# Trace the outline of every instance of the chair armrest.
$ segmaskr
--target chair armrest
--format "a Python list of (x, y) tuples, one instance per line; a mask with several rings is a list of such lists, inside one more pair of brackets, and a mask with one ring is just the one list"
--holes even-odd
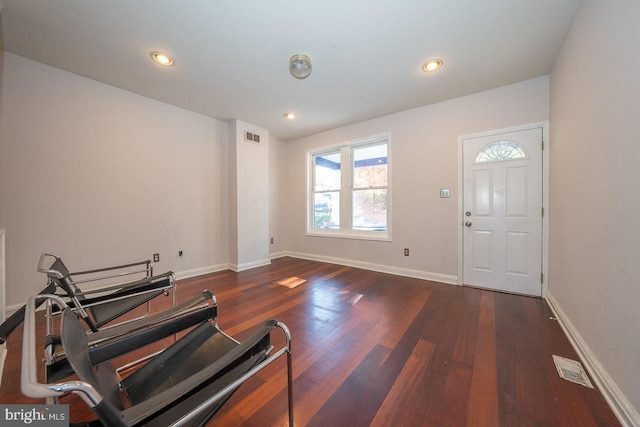
[(147, 278), (153, 275), (152, 264), (151, 259), (142, 261), (126, 264), (119, 265), (76, 272), (70, 272), (68, 276), (81, 276), (99, 273), (108, 273), (120, 270), (126, 270), (134, 267), (145, 266), (145, 267), (137, 270), (117, 273), (113, 274), (80, 280), (74, 280), (74, 283), (83, 283), (119, 277), (141, 273), (145, 273)]
[[(48, 275), (52, 275), (59, 279), (64, 278), (64, 274), (58, 270), (50, 268), (46, 268), (44, 265), (45, 261), (49, 256), (57, 260), (61, 259), (57, 255), (50, 253), (42, 253), (39, 259), (37, 270), (38, 272), (47, 274)], [(51, 266), (56, 262), (54, 261)]]
[[(118, 265), (75, 272), (69, 272), (61, 259), (56, 255), (52, 253), (42, 253), (39, 260), (37, 271), (61, 279), (66, 278), (74, 284), (93, 282), (144, 273), (144, 277), (149, 277), (153, 276), (153, 265), (151, 261), (147, 260), (125, 264)], [(94, 276), (80, 280), (72, 280), (71, 277), (76, 276), (86, 276), (91, 275)], [(54, 260), (49, 267), (45, 267), (45, 263), (48, 258), (53, 258)], [(98, 275), (98, 273), (108, 273), (104, 275)]]
[[(83, 296), (88, 299), (82, 301), (84, 306), (91, 301), (91, 297), (97, 301), (114, 299), (112, 297), (120, 297), (135, 294), (141, 291), (149, 291), (175, 287), (175, 275), (171, 270), (163, 274), (137, 280), (136, 281), (96, 288), (85, 291), (78, 291), (74, 293), (78, 297)], [(92, 295), (104, 293), (106, 292), (113, 292), (104, 296), (92, 297)]]

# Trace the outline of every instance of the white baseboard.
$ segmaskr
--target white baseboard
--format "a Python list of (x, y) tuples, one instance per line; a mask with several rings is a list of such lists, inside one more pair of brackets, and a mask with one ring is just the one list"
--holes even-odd
[(260, 260), (242, 264), (229, 264), (229, 269), (233, 270), (231, 271), (239, 272), (247, 270), (254, 268), (263, 266), (271, 264), (271, 258), (267, 258), (267, 259)]
[[(457, 276), (447, 275), (442, 274), (402, 268), (391, 266), (371, 263), (340, 258), (337, 258), (297, 252), (281, 252), (278, 256), (290, 256), (290, 257), (330, 263), (380, 272), (402, 276), (432, 281), (448, 284), (457, 285)], [(271, 258), (276, 258), (273, 254)]]
[(179, 280), (199, 276), (212, 273), (229, 269), (230, 267), (228, 263), (219, 264), (178, 272), (175, 273), (176, 277), (176, 280)]
[(579, 356), (582, 362), (605, 399), (622, 425), (630, 427), (640, 427), (640, 415), (609, 375), (560, 306), (551, 293), (547, 290), (546, 299), (559, 322), (566, 335)]
[(278, 252), (270, 253), (270, 259), (275, 259), (287, 256), (289, 256), (289, 253), (285, 251), (282, 251)]

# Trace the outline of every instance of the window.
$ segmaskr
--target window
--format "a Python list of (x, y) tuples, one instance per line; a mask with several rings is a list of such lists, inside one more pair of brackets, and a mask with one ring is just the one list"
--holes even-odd
[(509, 141), (496, 141), (485, 146), (476, 156), (475, 163), (489, 162), (496, 161), (516, 159), (522, 159), (527, 157), (523, 148), (516, 143)]
[(309, 152), (309, 194), (307, 232), (310, 234), (371, 239), (388, 240), (390, 236), (389, 223), (390, 214), (389, 155), (389, 135), (384, 135), (351, 142), (341, 146)]
[(319, 229), (323, 228), (340, 229), (340, 204), (341, 172), (340, 151), (335, 151), (320, 155), (314, 156), (314, 168), (313, 227)]

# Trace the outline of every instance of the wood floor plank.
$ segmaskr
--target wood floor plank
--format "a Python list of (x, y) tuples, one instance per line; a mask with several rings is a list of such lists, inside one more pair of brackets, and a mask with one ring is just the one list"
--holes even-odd
[(326, 396), (322, 406), (317, 406), (313, 417), (305, 425), (313, 426), (344, 425), (356, 425), (361, 426), (368, 425), (375, 414), (376, 402), (383, 400), (387, 392), (384, 388), (385, 378), (384, 371), (381, 367), (387, 359), (389, 354), (388, 348), (374, 344), (374, 348), (370, 351), (362, 354), (363, 358), (358, 360), (357, 366), (350, 366), (350, 372), (346, 373), (346, 380), (333, 381), (337, 386), (332, 391), (331, 396)]
[(481, 298), (481, 302), (473, 364), (473, 368), (467, 418), (467, 426), (488, 427), (494, 427), (498, 418), (498, 404), (497, 381), (495, 321), (494, 293), (484, 292)]
[[(306, 378), (310, 378), (316, 382), (317, 386), (314, 392), (300, 397), (296, 404), (300, 404), (296, 409), (298, 413), (297, 418), (302, 425), (336, 425), (313, 419), (320, 413), (319, 419), (323, 419), (326, 413), (321, 414), (321, 408), (326, 407), (326, 402), (335, 396), (337, 391), (343, 383), (372, 351), (381, 337), (387, 332), (387, 328), (373, 328), (367, 324), (368, 332), (358, 331), (358, 337), (354, 336), (352, 341), (344, 344), (349, 345), (348, 357), (343, 356), (319, 359), (316, 363), (302, 373)], [(386, 357), (387, 349), (381, 347), (376, 349), (376, 355)], [(334, 351), (346, 353), (346, 349), (335, 349)], [(334, 407), (329, 412), (334, 414)]]
[(467, 411), (473, 368), (473, 358), (479, 311), (480, 291), (472, 288), (463, 288), (458, 290), (447, 313), (446, 321), (443, 325), (443, 334), (439, 341), (433, 355), (426, 386), (431, 392), (428, 402), (425, 418), (425, 422), (434, 426), (462, 426), (467, 424)]
[[(461, 297), (457, 299), (451, 314), (451, 328), (456, 337), (452, 358), (454, 360), (469, 365), (473, 364), (477, 339), (476, 337), (479, 324), (480, 304), (482, 292), (476, 289), (470, 288), (463, 288)], [(455, 320), (456, 325), (453, 324)]]
[(378, 410), (371, 424), (371, 427), (424, 425), (423, 415), (424, 407), (421, 403), (420, 399), (416, 399), (415, 394), (421, 391), (422, 374), (426, 369), (436, 344), (420, 339), (415, 348), (387, 396)]

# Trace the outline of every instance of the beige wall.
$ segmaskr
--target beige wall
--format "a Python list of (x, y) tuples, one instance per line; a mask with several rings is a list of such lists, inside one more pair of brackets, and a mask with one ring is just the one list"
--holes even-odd
[[(0, 104), (0, 227), (6, 228), (7, 258), (7, 305), (22, 303), (32, 294), (44, 287), (45, 278), (35, 270), (42, 251), (56, 252), (75, 270), (150, 258), (155, 251), (160, 253), (162, 261), (155, 266), (160, 271), (198, 272), (228, 264), (228, 123), (196, 114), (4, 52), (3, 81)], [(184, 258), (178, 258), (178, 250), (184, 250)]]
[[(299, 256), (341, 261), (376, 269), (456, 283), (458, 267), (458, 136), (548, 120), (548, 77), (541, 77), (489, 91), (407, 111), (333, 130), (286, 143), (283, 163), (287, 165), (285, 184), (286, 209), (281, 212), (282, 229), (285, 233), (286, 248)], [(392, 207), (392, 242), (385, 242), (305, 236), (306, 151), (378, 134), (385, 132), (391, 133)], [(451, 188), (451, 197), (445, 200), (439, 197), (439, 188)], [(403, 248), (410, 248), (410, 257), (403, 256)]]
[(640, 291), (640, 264), (638, 240), (640, 233), (640, 171), (637, 161), (640, 157), (640, 8), (640, 2), (632, 0), (598, 1), (587, 0), (582, 5), (552, 71), (550, 79), (551, 184), (550, 193), (550, 248), (549, 291), (558, 302), (596, 357), (636, 410), (640, 410)]

